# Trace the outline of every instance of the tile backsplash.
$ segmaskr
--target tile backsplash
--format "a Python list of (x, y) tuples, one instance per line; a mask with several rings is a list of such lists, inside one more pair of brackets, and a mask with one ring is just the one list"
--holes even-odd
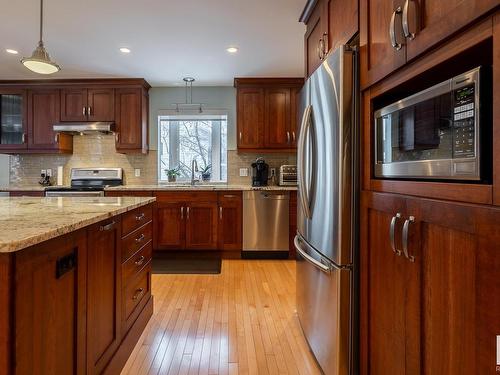
[[(87, 135), (83, 136), (74, 136), (73, 155), (14, 155), (10, 157), (10, 184), (25, 185), (37, 184), (42, 169), (52, 169), (55, 182), (58, 165), (64, 167), (64, 184), (69, 184), (69, 173), (71, 168), (84, 167), (121, 167), (124, 171), (125, 185), (144, 185), (157, 183), (157, 150), (151, 150), (147, 155), (137, 154), (126, 155), (115, 152), (115, 141), (113, 135)], [(244, 154), (233, 151), (228, 151), (228, 184), (251, 184), (251, 177), (239, 177), (239, 168), (249, 168), (249, 176), (251, 172), (250, 164), (261, 155), (271, 167), (278, 169), (281, 164), (296, 164), (296, 156), (292, 154)], [(141, 169), (141, 177), (135, 177), (135, 169)]]

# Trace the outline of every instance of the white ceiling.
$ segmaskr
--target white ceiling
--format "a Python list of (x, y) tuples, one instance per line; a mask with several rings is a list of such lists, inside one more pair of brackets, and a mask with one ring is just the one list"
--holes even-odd
[[(154, 86), (168, 86), (179, 84), (184, 76), (194, 76), (197, 80), (196, 85), (232, 85), (234, 76), (303, 76), (303, 50), (304, 25), (297, 21), (306, 0), (44, 0), (44, 42), (51, 56), (63, 69), (49, 78), (117, 77), (143, 77)], [(0, 0), (0, 79), (27, 79), (44, 78), (27, 70), (19, 63), (20, 57), (31, 55), (38, 41), (39, 15), (39, 0)], [(226, 48), (233, 45), (239, 47), (240, 51), (234, 55), (227, 54)], [(125, 56), (118, 50), (122, 46), (130, 48), (133, 52)], [(6, 48), (18, 50), (20, 55), (10, 55), (5, 52)]]

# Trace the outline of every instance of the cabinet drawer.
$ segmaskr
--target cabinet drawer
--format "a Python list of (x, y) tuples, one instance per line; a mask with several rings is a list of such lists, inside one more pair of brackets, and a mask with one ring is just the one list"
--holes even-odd
[(242, 199), (242, 192), (240, 191), (225, 191), (223, 192), (219, 192), (218, 194), (218, 198), (219, 202), (240, 202)]
[(152, 241), (149, 241), (146, 245), (142, 247), (139, 251), (132, 256), (125, 262), (122, 265), (122, 285), (127, 285), (131, 278), (141, 270), (152, 258)]
[(148, 262), (141, 272), (134, 277), (127, 285), (123, 287), (122, 304), (123, 321), (125, 325), (125, 330), (127, 330), (133, 322), (145, 301), (149, 298), (151, 291), (150, 289), (151, 285), (151, 262)]
[(152, 228), (151, 221), (145, 225), (137, 229), (122, 239), (122, 262), (126, 261), (142, 247), (149, 242), (152, 238)]
[(157, 199), (157, 202), (165, 202), (169, 203), (182, 202), (189, 202), (193, 201), (198, 202), (217, 202), (217, 192), (195, 191), (174, 192), (156, 191), (155, 195)]
[(136, 229), (151, 221), (152, 219), (152, 205), (147, 205), (134, 210), (124, 214), (122, 218), (122, 232), (123, 236), (127, 235)]

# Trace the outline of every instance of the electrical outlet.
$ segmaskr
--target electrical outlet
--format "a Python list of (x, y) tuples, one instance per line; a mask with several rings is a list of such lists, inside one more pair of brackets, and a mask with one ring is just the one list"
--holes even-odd
[(137, 168), (133, 171), (135, 172), (135, 177), (140, 177), (141, 175), (141, 169)]
[(42, 169), (41, 172), (41, 176), (46, 176), (47, 172), (45, 169)]
[(270, 168), (271, 177), (276, 176), (276, 168)]
[(52, 177), (52, 169), (47, 169), (46, 174), (48, 177)]
[(242, 177), (247, 177), (248, 175), (248, 168), (240, 168), (239, 171), (239, 176)]

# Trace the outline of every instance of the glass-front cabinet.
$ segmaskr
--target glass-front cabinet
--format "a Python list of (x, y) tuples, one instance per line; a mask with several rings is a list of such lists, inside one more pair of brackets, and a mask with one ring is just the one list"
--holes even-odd
[(26, 132), (26, 92), (23, 90), (8, 90), (2, 89), (0, 92), (0, 149), (21, 149), (27, 147)]

